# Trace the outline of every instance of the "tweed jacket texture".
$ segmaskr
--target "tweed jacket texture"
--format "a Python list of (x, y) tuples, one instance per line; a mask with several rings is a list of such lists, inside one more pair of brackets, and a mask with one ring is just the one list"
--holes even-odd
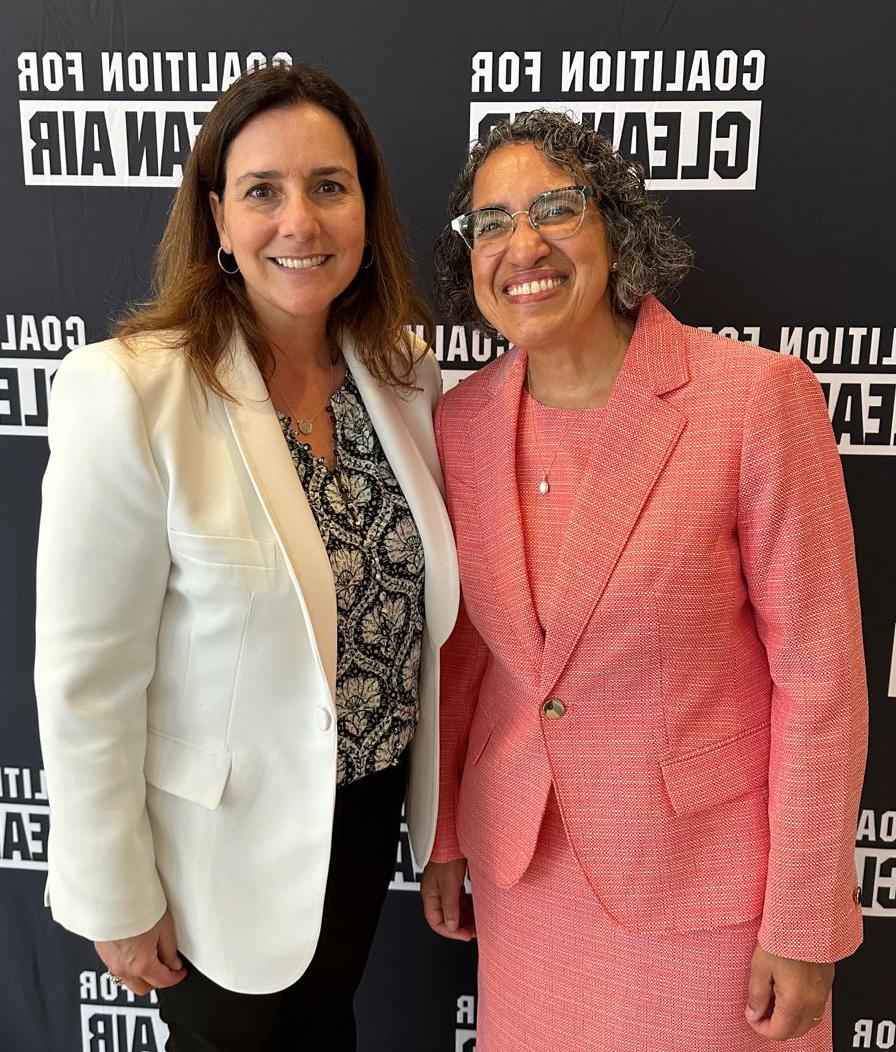
[[(447, 394), (437, 411), (436, 430), (459, 555), (463, 600), (460, 618), (442, 656), (441, 783), (435, 859), (465, 856), (500, 887), (513, 886), (531, 863), (550, 788), (556, 792), (567, 837), (592, 889), (611, 917), (633, 932), (692, 931), (761, 918), (759, 941), (772, 953), (809, 960), (831, 961), (852, 953), (861, 938), (861, 914), (855, 900), (854, 831), (866, 749), (867, 701), (851, 523), (839, 458), (819, 384), (803, 362), (683, 326), (651, 296), (641, 307), (629, 350), (611, 393), (556, 562), (562, 598), (543, 632), (535, 615), (524, 558), (515, 467), (516, 422), (527, 357), (517, 348)], [(549, 697), (563, 701), (565, 716), (549, 720), (541, 709)]]

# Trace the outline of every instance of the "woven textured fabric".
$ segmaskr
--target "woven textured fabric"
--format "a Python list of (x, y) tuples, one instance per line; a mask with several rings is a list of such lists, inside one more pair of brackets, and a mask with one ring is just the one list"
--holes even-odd
[[(531, 594), (539, 624), (542, 628), (556, 615), (555, 604), (563, 604), (565, 596), (564, 582), (558, 577), (554, 555), (563, 541), (582, 475), (592, 447), (598, 438), (603, 413), (602, 409), (574, 410), (542, 406), (531, 398), (524, 389), (521, 397), (517, 433), (517, 485), (524, 544), (524, 559), (528, 574)], [(548, 493), (541, 493), (541, 481), (548, 481)]]
[[(557, 795), (571, 849), (596, 899), (619, 927), (635, 934), (684, 934), (760, 921), (759, 940), (771, 953), (808, 960), (836, 960), (853, 952), (861, 937), (861, 912), (855, 902), (854, 829), (866, 749), (867, 705), (851, 524), (839, 460), (818, 382), (802, 362), (682, 326), (652, 297), (641, 308), (629, 351), (613, 389), (564, 531), (553, 550), (558, 594), (542, 627), (532, 600), (517, 490), (516, 437), (526, 353), (515, 350), (448, 393), (437, 412), (437, 431), (459, 554), (465, 608), (442, 655), (442, 766), (436, 860), (465, 855), (482, 881), (510, 890), (530, 869), (551, 789)], [(563, 718), (546, 719), (542, 707), (550, 697), (563, 701)], [(532, 954), (551, 956), (542, 931), (532, 934)]]
[(756, 922), (691, 933), (632, 934), (610, 920), (591, 891), (569, 847), (555, 799), (551, 795), (532, 864), (516, 886), (502, 890), (473, 868), (472, 879), (476, 904), (479, 953), (479, 986), (477, 1052), (734, 1052), (831, 1052), (830, 1003), (822, 1021), (803, 1037), (783, 1045), (760, 1038), (745, 1022), (746, 979), (756, 938)]

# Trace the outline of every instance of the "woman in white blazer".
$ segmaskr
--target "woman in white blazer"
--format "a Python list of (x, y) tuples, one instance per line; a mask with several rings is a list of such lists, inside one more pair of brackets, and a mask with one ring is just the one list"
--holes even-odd
[(42, 743), (52, 809), (48, 901), (56, 921), (93, 941), (112, 976), (140, 994), (157, 987), (173, 1052), (280, 1048), (285, 1035), (307, 1048), (355, 1049), (352, 1003), (392, 871), (408, 761), (407, 819), (418, 864), (430, 856), (436, 807), (438, 651), (456, 619), (458, 572), (430, 419), (440, 388), (438, 363), (404, 325), (428, 314), (413, 292), (401, 229), (376, 143), (358, 106), (327, 76), (305, 67), (274, 67), (241, 77), (218, 101), (198, 136), (159, 251), (156, 298), (119, 325), (118, 338), (72, 352), (57, 371), (38, 557), (36, 680)]

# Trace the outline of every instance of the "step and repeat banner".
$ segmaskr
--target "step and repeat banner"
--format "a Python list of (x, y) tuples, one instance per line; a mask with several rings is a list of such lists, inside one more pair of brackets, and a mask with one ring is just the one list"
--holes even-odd
[[(891, 244), (896, 221), (892, 40), (896, 38), (896, 15), (889, 0), (869, 0), (858, 9), (820, 0), (801, 15), (771, 0), (735, 5), (706, 0), (623, 0), (506, 4), (466, 0), (435, 4), (394, 0), (345, 6), (271, 0), (263, 5), (91, 0), (91, 4), (7, 0), (0, 50), (0, 235), (0, 492), (4, 541), (0, 551), (0, 989), (0, 1052), (158, 1052), (166, 1041), (155, 1000), (112, 989), (89, 945), (54, 926), (42, 904), (50, 823), (31, 683), (34, 552), (53, 373), (69, 349), (106, 337), (111, 319), (148, 289), (152, 255), (196, 133), (218, 94), (244, 70), (268, 62), (311, 61), (334, 75), (361, 102), (383, 146), (424, 287), (430, 284), (432, 242), (446, 220), (445, 197), (470, 141), (502, 118), (537, 106), (570, 111), (642, 165), (697, 253), (697, 266), (672, 307), (682, 320), (804, 359), (821, 381), (841, 451), (855, 523), (871, 703), (871, 752), (856, 836), (856, 862), (865, 919), (865, 943), (855, 957), (839, 966), (835, 990), (835, 1049), (896, 1049), (896, 786), (892, 759), (896, 745), (896, 317)], [(431, 936), (419, 914), (418, 872), (403, 834), (380, 931), (358, 1000), (362, 1052), (474, 1052), (476, 1025), (475, 949)], [(500, 343), (446, 323), (438, 326), (436, 347), (449, 386), (506, 350)]]

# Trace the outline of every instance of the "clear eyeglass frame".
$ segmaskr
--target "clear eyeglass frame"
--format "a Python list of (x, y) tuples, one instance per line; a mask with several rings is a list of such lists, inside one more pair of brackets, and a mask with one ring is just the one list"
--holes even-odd
[[(590, 186), (576, 185), (552, 189), (539, 194), (531, 203), (528, 208), (512, 212), (500, 207), (481, 208), (458, 216), (451, 221), (450, 226), (463, 240), (469, 249), (479, 255), (492, 255), (503, 251), (513, 234), (517, 216), (525, 214), (533, 230), (550, 242), (569, 238), (579, 230), (583, 222), (588, 198), (597, 198), (597, 191)], [(555, 222), (551, 216), (551, 206), (561, 202), (568, 203), (576, 202), (574, 214)], [(477, 224), (483, 229), (489, 221), (497, 224), (488, 237), (476, 236), (473, 232)]]

